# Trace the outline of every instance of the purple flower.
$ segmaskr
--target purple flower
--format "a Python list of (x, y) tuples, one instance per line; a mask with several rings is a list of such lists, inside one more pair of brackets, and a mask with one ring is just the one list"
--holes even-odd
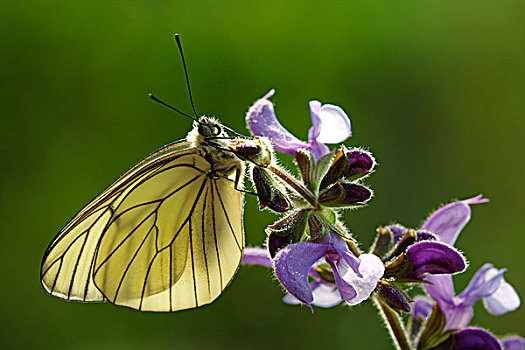
[[(436, 302), (445, 315), (447, 322), (445, 330), (460, 329), (468, 326), (473, 316), (473, 306), (476, 301), (483, 299), (486, 308), (491, 314), (500, 315), (516, 309), (520, 304), (520, 299), (513, 287), (504, 280), (503, 275), (505, 269), (498, 270), (491, 264), (485, 264), (480, 268), (464, 291), (456, 297), (451, 275), (427, 276), (426, 280), (432, 283), (424, 286), (426, 291)], [(471, 211), (469, 205), (486, 202), (480, 195), (476, 197), (447, 205), (433, 213), (421, 228), (435, 233), (442, 242), (453, 244), (461, 231), (470, 219)]]
[(500, 350), (502, 349), (501, 345), (498, 341), (492, 334), (485, 330), (478, 328), (472, 327), (468, 327), (470, 328), (465, 328), (459, 331), (454, 334), (455, 346), (455, 350)]
[(416, 296), (414, 300), (413, 309), (413, 318), (417, 320), (420, 316), (424, 319), (425, 319), (429, 316), (432, 311), (432, 310), (434, 303), (433, 301), (426, 298), (422, 296)]
[[(350, 251), (345, 241), (333, 234), (329, 234), (317, 242), (302, 242), (289, 245), (279, 251), (274, 260), (274, 265), (276, 274), (282, 284), (291, 295), (301, 302), (309, 306), (313, 303), (325, 304), (325, 300), (329, 299), (335, 302), (334, 289), (329, 290), (319, 285), (324, 282), (321, 278), (315, 279), (311, 286), (308, 276), (316, 276), (315, 269), (311, 270), (315, 263), (322, 259), (331, 266), (337, 289), (341, 299), (345, 301), (350, 305), (355, 305), (367, 299), (376, 287), (379, 280), (384, 275), (384, 267), (382, 261), (376, 256), (372, 254), (363, 254), (357, 257)], [(324, 291), (333, 295), (318, 295)]]
[(525, 348), (525, 339), (519, 336), (509, 336), (502, 338), (501, 341), (505, 350), (524, 350)]
[(248, 265), (259, 265), (268, 267), (272, 267), (272, 262), (268, 253), (267, 249), (257, 248), (250, 248), (248, 247), (244, 249), (241, 264)]
[(275, 149), (281, 153), (295, 154), (296, 150), (300, 148), (305, 148), (311, 151), (316, 161), (329, 152), (329, 148), (324, 143), (334, 144), (342, 142), (351, 136), (351, 124), (349, 119), (345, 112), (338, 106), (327, 104), (323, 105), (318, 101), (309, 101), (312, 123), (308, 136), (308, 144), (298, 139), (283, 127), (279, 122), (276, 117), (273, 104), (267, 99), (274, 95), (275, 90), (272, 89), (262, 98), (257, 101), (250, 108), (246, 116), (247, 125), (254, 135), (268, 137), (272, 142)]

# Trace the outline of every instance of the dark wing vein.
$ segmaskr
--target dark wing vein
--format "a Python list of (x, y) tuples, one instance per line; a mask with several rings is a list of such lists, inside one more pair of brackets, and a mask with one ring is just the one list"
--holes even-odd
[(125, 277), (130, 268), (139, 252), (152, 231), (157, 226), (152, 226), (151, 228), (145, 236), (139, 246), (136, 250), (129, 262), (120, 280), (114, 297), (113, 302), (117, 301), (116, 300), (122, 284)]
[(208, 293), (211, 294), (210, 278), (209, 274), (207, 257), (206, 252), (206, 239), (205, 235), (206, 229), (205, 231), (206, 211), (207, 206), (208, 190), (204, 198), (202, 214), (201, 223), (202, 238), (203, 254), (207, 279)]
[(227, 222), (231, 232), (237, 245), (240, 251), (241, 249), (241, 252), (243, 248), (241, 245), (238, 241), (237, 236), (236, 238), (235, 232), (230, 221), (228, 214), (226, 211), (220, 192), (217, 186), (216, 188), (217, 194), (223, 211)]
[(212, 211), (212, 221), (214, 240), (216, 253), (217, 255), (217, 260), (219, 272), (220, 282), (220, 286), (221, 290), (224, 290), (221, 263), (218, 245), (217, 236), (216, 226), (215, 211), (215, 200), (214, 189), (215, 185), (216, 185), (214, 181), (211, 181), (211, 193), (212, 199), (211, 203), (212, 207), (211, 213)]

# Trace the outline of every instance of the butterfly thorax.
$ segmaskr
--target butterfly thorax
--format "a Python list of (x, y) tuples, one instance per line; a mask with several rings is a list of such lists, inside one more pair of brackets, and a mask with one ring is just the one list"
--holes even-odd
[(194, 122), (193, 129), (187, 134), (187, 139), (200, 154), (205, 159), (211, 164), (213, 173), (219, 176), (228, 176), (238, 169), (242, 170), (244, 166), (242, 161), (230, 151), (228, 149), (229, 136), (225, 131), (220, 122), (215, 118), (206, 116), (202, 116), (199, 121)]

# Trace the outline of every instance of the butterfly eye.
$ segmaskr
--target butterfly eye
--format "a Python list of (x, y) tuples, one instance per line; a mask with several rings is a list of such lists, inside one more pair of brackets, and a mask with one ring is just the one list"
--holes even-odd
[(199, 134), (206, 137), (212, 135), (212, 130), (210, 126), (206, 124), (199, 124), (198, 129)]

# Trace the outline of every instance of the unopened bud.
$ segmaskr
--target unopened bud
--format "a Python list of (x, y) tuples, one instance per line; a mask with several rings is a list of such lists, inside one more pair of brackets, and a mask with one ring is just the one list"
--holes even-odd
[(364, 202), (370, 199), (372, 195), (371, 190), (364, 186), (358, 184), (345, 182), (344, 183), (338, 182), (329, 187), (320, 194), (319, 201), (322, 205), (335, 207), (339, 207), (359, 205), (364, 205)]
[(252, 169), (252, 181), (255, 187), (259, 200), (259, 205), (260, 209), (268, 208), (276, 212), (281, 213), (287, 212), (290, 208), (290, 204), (284, 189), (282, 187), (273, 177), (271, 173), (264, 168), (254, 166)]

